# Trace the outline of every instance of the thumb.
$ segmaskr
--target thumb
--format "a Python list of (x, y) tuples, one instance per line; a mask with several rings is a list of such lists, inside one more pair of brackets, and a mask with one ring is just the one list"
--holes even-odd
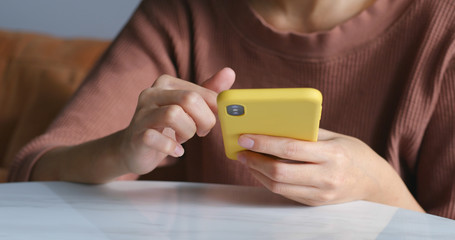
[(221, 93), (219, 92), (229, 89), (233, 84), (235, 80), (235, 72), (230, 68), (227, 67), (222, 69), (215, 74), (207, 80), (200, 85), (217, 93)]

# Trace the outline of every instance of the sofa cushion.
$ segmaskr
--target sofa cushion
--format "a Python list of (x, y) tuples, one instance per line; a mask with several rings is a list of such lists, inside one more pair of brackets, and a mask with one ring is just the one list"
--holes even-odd
[(5, 181), (8, 168), (14, 156), (22, 146), (35, 137), (43, 133), (80, 84), (96, 61), (109, 45), (108, 41), (92, 39), (63, 39), (39, 34), (4, 31), (0, 31), (0, 182)]

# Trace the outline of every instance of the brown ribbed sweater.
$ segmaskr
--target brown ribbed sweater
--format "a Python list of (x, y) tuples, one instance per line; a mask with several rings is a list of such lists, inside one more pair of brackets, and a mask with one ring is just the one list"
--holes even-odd
[[(301, 34), (277, 31), (265, 23), (242, 0), (161, 0), (150, 0), (142, 3), (130, 21), (85, 82), (74, 98), (46, 133), (25, 147), (14, 162), (10, 177), (11, 181), (27, 181), (34, 162), (47, 150), (56, 146), (76, 144), (104, 136), (124, 128), (128, 125), (134, 112), (139, 92), (151, 85), (159, 75), (168, 74), (199, 83), (226, 66), (233, 68), (238, 76), (233, 88), (310, 87), (319, 89), (324, 97), (321, 128), (357, 137), (366, 143), (395, 168), (423, 208), (431, 213), (455, 219), (455, 0), (378, 0), (369, 8), (350, 20), (328, 31), (308, 34)], [(248, 185), (258, 184), (241, 164), (225, 158), (219, 125), (207, 137), (193, 139), (185, 144), (186, 152), (183, 158), (187, 181)]]

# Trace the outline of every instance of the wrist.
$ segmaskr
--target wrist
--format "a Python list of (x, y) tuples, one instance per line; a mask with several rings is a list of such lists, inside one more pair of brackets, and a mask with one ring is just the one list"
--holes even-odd
[(130, 144), (125, 142), (125, 139), (127, 139), (128, 132), (125, 128), (111, 135), (111, 138), (108, 149), (110, 149), (108, 153), (108, 157), (112, 162), (111, 164), (117, 168), (117, 172), (120, 174), (119, 176), (126, 174), (131, 173), (131, 172), (127, 164), (128, 156), (130, 156), (131, 149)]
[(128, 173), (123, 166), (119, 152), (120, 152), (120, 137), (119, 131), (105, 137), (66, 148), (65, 153), (62, 157), (61, 169), (61, 180), (66, 181), (100, 184), (112, 181), (121, 176)]
[(411, 193), (404, 182), (401, 178), (399, 174), (392, 167), (388, 162), (381, 158), (380, 166), (375, 169), (380, 173), (376, 179), (377, 188), (373, 188), (373, 194), (370, 195), (371, 198), (366, 200), (397, 207), (421, 212), (425, 212)]

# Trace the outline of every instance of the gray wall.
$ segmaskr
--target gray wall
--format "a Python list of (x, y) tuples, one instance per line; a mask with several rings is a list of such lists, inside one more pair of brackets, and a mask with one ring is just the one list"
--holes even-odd
[(0, 29), (40, 32), (62, 37), (89, 37), (105, 39), (112, 39), (124, 25), (139, 4), (140, 0), (0, 0)]

